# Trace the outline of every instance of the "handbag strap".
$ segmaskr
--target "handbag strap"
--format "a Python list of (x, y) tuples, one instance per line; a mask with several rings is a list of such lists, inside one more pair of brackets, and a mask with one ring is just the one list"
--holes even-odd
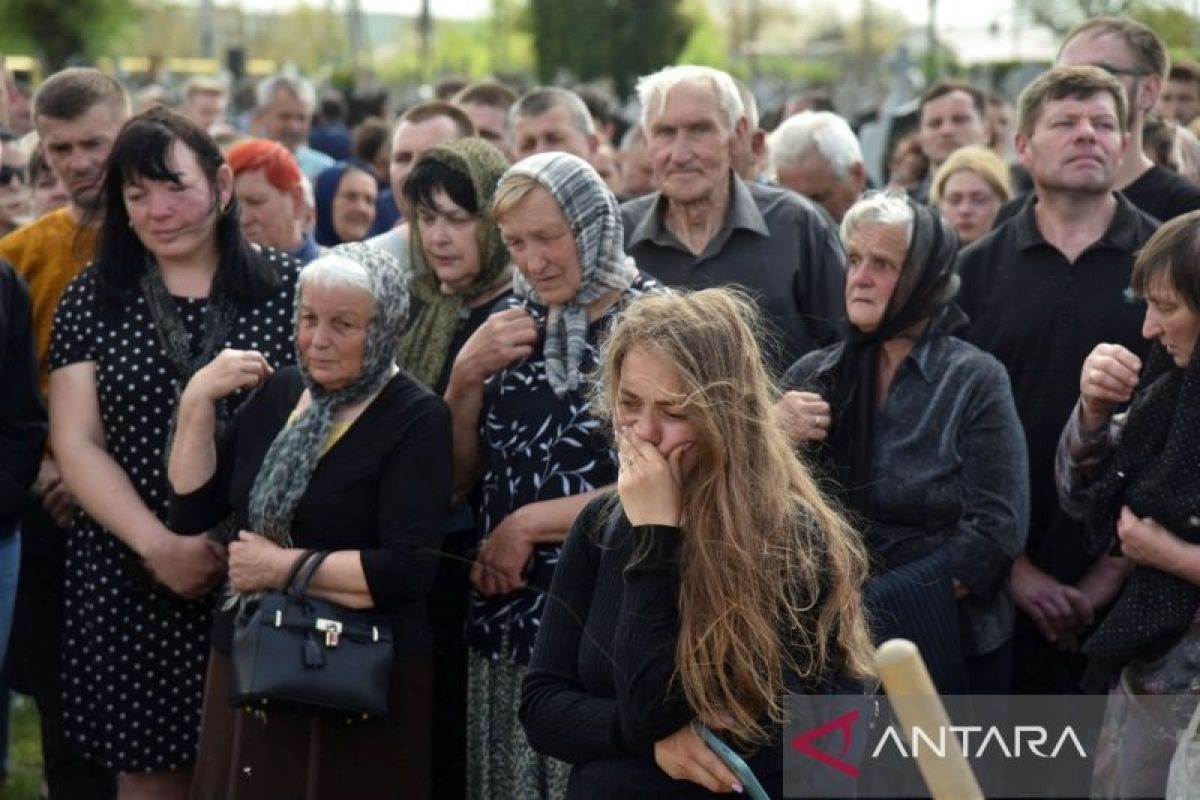
[(280, 587), (280, 591), (286, 593), (290, 593), (294, 582), (305, 564), (311, 560), (314, 556), (319, 554), (319, 551), (309, 549), (303, 552), (294, 562), (290, 568), (285, 579)]
[(311, 551), (311, 555), (305, 561), (303, 569), (301, 570), (294, 586), (296, 596), (303, 597), (307, 595), (308, 587), (313, 576), (323, 562), (331, 553), (331, 551)]

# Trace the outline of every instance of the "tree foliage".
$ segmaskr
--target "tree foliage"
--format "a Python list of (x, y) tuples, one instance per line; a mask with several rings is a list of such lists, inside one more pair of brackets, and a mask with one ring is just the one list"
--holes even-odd
[(1017, 0), (1017, 6), (1028, 14), (1033, 23), (1047, 27), (1060, 37), (1069, 31), (1075, 25), (1090, 17), (1111, 15), (1116, 16), (1129, 15), (1139, 4), (1138, 0)]
[(653, 71), (675, 61), (687, 41), (691, 25), (681, 8), (681, 0), (530, 0), (529, 18), (534, 35), (539, 77), (542, 82), (554, 82), (566, 76), (582, 82), (611, 77), (619, 97), (628, 94), (637, 76)]
[(55, 71), (73, 63), (86, 62), (106, 53), (110, 42), (127, 25), (137, 18), (138, 9), (134, 0), (0, 0), (0, 19), (5, 20), (2, 40), (8, 48), (20, 48), (36, 52), (42, 59), (47, 72)]

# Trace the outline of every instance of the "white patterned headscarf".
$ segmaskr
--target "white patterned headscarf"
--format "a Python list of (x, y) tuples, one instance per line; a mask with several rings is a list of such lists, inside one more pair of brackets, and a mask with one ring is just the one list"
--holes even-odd
[[(291, 519), (318, 463), (337, 410), (364, 400), (380, 390), (392, 375), (398, 344), (406, 329), (409, 309), (407, 278), (396, 258), (387, 252), (361, 242), (336, 245), (327, 255), (346, 258), (361, 265), (366, 271), (374, 304), (364, 343), (362, 371), (348, 386), (332, 391), (327, 390), (313, 379), (297, 352), (299, 369), (312, 401), (302, 414), (279, 431), (264, 457), (251, 490), (249, 500), (249, 521), (254, 531), (283, 546), (291, 546)], [(298, 325), (303, 287), (302, 279), (296, 287), (295, 318)]]
[[(560, 152), (549, 152), (530, 156), (510, 167), (500, 182), (501, 188), (510, 175), (525, 175), (534, 179), (551, 194), (562, 210), (574, 237), (583, 277), (577, 293), (567, 304), (550, 308), (547, 317), (544, 356), (547, 379), (556, 396), (562, 397), (580, 386), (580, 367), (587, 344), (587, 305), (612, 291), (628, 289), (638, 274), (636, 265), (623, 251), (623, 226), (615, 196), (591, 165), (576, 156)], [(547, 305), (535, 289), (519, 271), (514, 275), (514, 293), (541, 305)]]

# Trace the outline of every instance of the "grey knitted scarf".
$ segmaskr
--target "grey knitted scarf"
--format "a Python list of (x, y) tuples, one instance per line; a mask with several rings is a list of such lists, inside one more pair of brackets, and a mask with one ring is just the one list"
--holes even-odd
[[(381, 389), (391, 377), (395, 353), (406, 328), (409, 306), (407, 279), (393, 255), (361, 242), (338, 245), (321, 258), (340, 255), (366, 268), (375, 302), (364, 345), (362, 373), (355, 381), (332, 393), (314, 381), (301, 358), (297, 358), (301, 374), (313, 401), (302, 414), (278, 433), (267, 452), (257, 474), (249, 499), (249, 521), (254, 531), (283, 546), (291, 546), (291, 523), (296, 508), (317, 466), (336, 411), (362, 401)], [(298, 323), (302, 284), (296, 292), (296, 317)]]
[[(581, 385), (580, 367), (587, 344), (587, 305), (614, 290), (626, 291), (637, 276), (636, 265), (623, 251), (623, 227), (616, 199), (597, 172), (586, 161), (567, 153), (552, 152), (533, 155), (512, 166), (501, 180), (502, 186), (507, 176), (521, 174), (533, 178), (552, 195), (564, 213), (573, 234), (582, 271), (582, 280), (576, 296), (563, 306), (548, 308), (544, 354), (546, 377), (555, 395), (561, 398)], [(546, 305), (534, 287), (519, 272), (514, 275), (514, 293), (541, 305)]]

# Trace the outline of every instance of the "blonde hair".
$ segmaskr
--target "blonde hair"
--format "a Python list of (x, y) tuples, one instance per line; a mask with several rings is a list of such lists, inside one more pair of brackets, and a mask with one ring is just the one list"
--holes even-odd
[(697, 467), (686, 477), (683, 489), (683, 538), (680, 557), (679, 628), (675, 673), (693, 713), (700, 719), (729, 716), (731, 734), (744, 744), (770, 740), (761, 718), (782, 722), (786, 675), (793, 670), (805, 683), (816, 683), (836, 672), (862, 679), (873, 675), (872, 649), (861, 598), (869, 563), (860, 537), (823, 494), (787, 438), (774, 409), (775, 390), (763, 363), (755, 332), (761, 328), (753, 302), (725, 288), (690, 293), (641, 297), (630, 304), (604, 345), (593, 392), (594, 413), (611, 422), (624, 358), (635, 349), (673, 365), (687, 399), (684, 407), (698, 434)]
[(492, 219), (498, 223), (526, 198), (532, 190), (543, 185), (535, 177), (527, 173), (507, 171), (501, 178), (496, 187), (492, 203)]
[(960, 148), (952, 153), (936, 172), (931, 183), (930, 196), (930, 204), (935, 206), (939, 204), (947, 182), (955, 174), (962, 171), (972, 172), (985, 181), (988, 185), (1001, 199), (1001, 203), (1007, 202), (1012, 196), (1010, 171), (1006, 163), (991, 149), (983, 146), (973, 145)]

